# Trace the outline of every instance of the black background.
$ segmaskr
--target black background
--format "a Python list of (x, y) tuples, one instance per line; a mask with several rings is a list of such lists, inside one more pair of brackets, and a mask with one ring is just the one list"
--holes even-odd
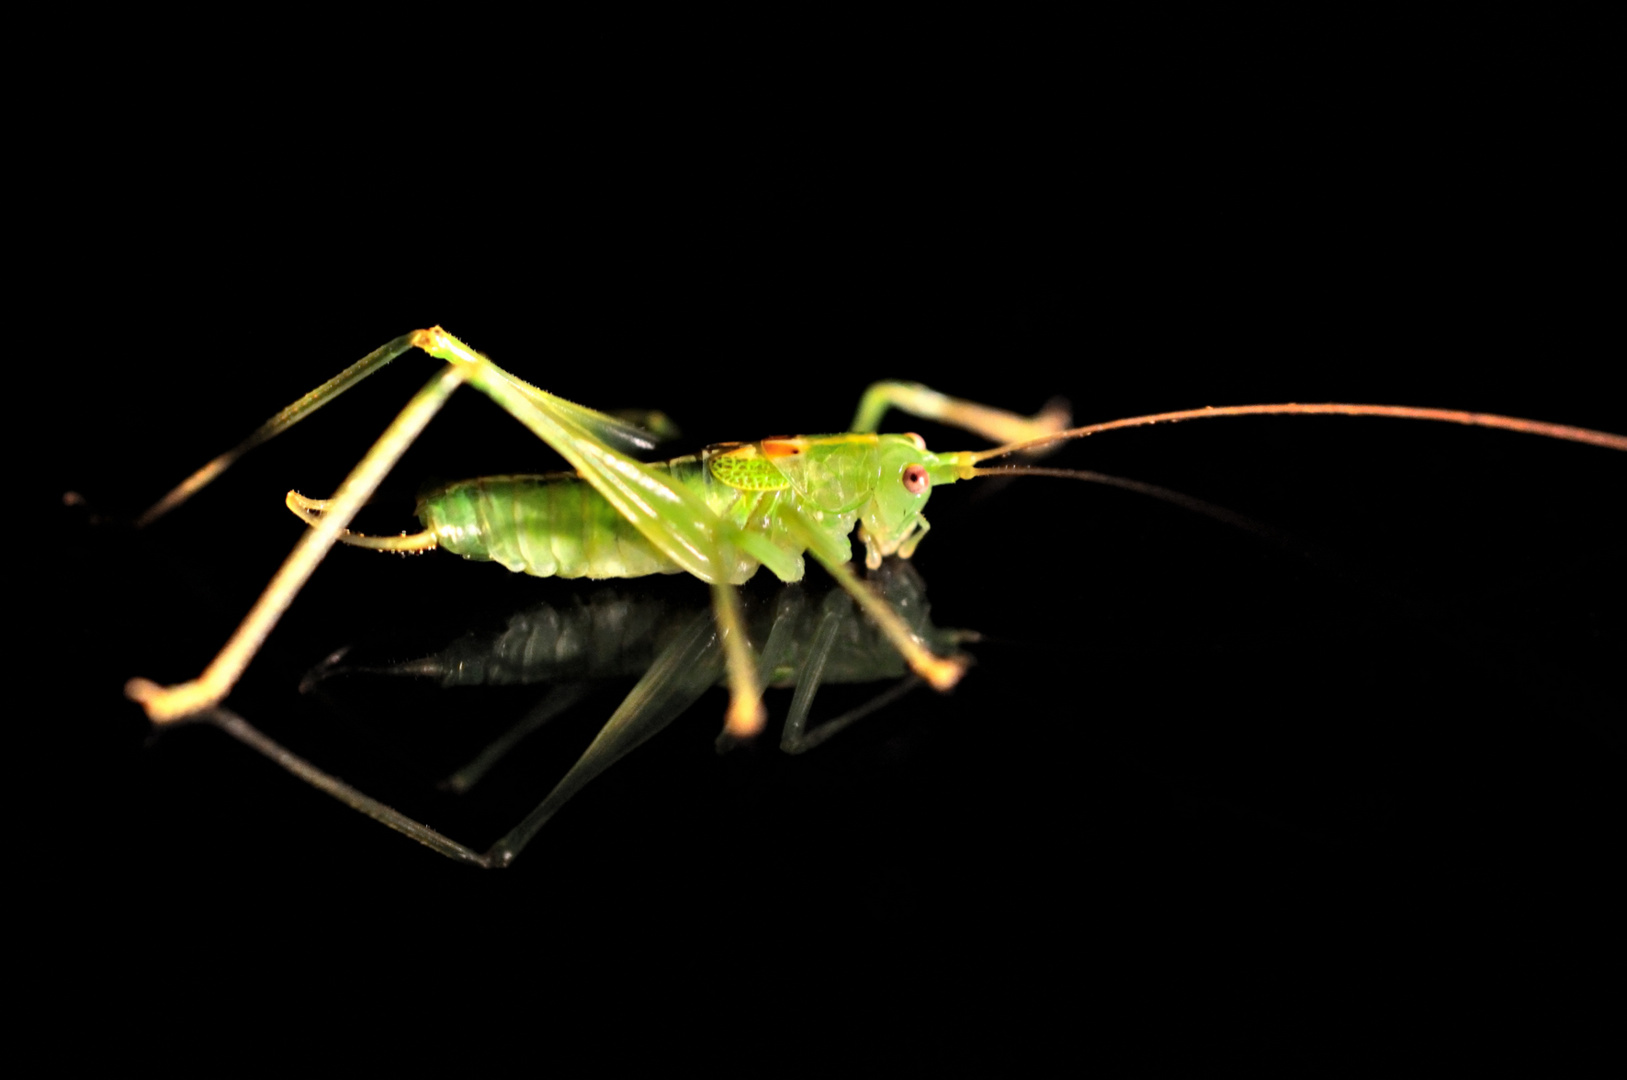
[[(502, 875), (460, 868), (350, 812), (210, 729), (150, 733), (119, 687), (132, 674), (173, 682), (202, 670), (300, 532), (282, 492), (327, 493), (433, 366), (413, 356), (251, 458), (191, 504), (140, 535), (55, 504), (70, 489), (104, 518), (128, 517), (279, 407), (399, 332), (439, 322), (523, 377), (588, 405), (664, 408), (698, 444), (843, 427), (869, 381), (896, 376), (1025, 412), (1062, 394), (1081, 422), (1209, 404), (1330, 400), (1454, 406), (1627, 431), (1605, 382), (1621, 351), (1592, 253), (1604, 196), (1588, 137), (1499, 63), (1437, 82), (1427, 61), (1397, 71), (1212, 63), (1200, 72), (1149, 59), (1017, 96), (906, 90), (860, 110), (668, 98), (594, 84), (585, 105), (550, 98), (512, 127), (485, 110), (363, 102), (317, 144), (275, 107), (246, 109), (227, 131), (175, 122), (152, 100), (103, 121), (124, 162), (84, 173), (36, 283), (49, 306), (31, 353), (51, 376), (38, 552), (18, 571), (60, 588), (48, 693), (27, 707), (73, 746), (41, 797), (45, 859), (117, 910), (109, 936), (183, 947), (220, 911), (308, 943), (416, 925), (434, 951), (515, 950), (657, 929), (742, 940), (839, 934), (991, 952), (1041, 947), (1067, 965), (1198, 951), (1279, 956), (1422, 941), (1485, 959), (1483, 941), (1563, 953), (1600, 926), (1602, 852), (1618, 849), (1622, 574), (1614, 520), (1625, 461), (1607, 450), (1442, 425), (1334, 418), (1229, 420), (1106, 435), (1061, 451), (1053, 462), (1130, 476), (1226, 506), (1303, 540), (1296, 554), (1155, 501), (1057, 479), (938, 491), (918, 562), (939, 622), (988, 634), (962, 687), (943, 697), (923, 691), (800, 760), (763, 745), (719, 759), (710, 747), (724, 707), (719, 693), (592, 787)], [(230, 704), (286, 744), (482, 847), (543, 792), (594, 728), (587, 716), (483, 809), (450, 807), (410, 770), (371, 755), (398, 708), (481, 725), (524, 701), (393, 692), (383, 709), (295, 696), (299, 675), (335, 648), (382, 634), (456, 637), (462, 615), (571, 590), (437, 555), (406, 560), (341, 549), (321, 568)], [(379, 532), (409, 526), (411, 496), (426, 477), (552, 468), (548, 453), (488, 403), (465, 391), (410, 454), (370, 511)], [(910, 421), (938, 448), (970, 440)]]

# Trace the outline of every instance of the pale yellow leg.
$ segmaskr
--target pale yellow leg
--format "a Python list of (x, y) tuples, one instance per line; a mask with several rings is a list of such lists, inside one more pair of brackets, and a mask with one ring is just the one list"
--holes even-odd
[(787, 524), (843, 589), (855, 599), (869, 618), (875, 623), (916, 674), (940, 692), (952, 688), (966, 672), (967, 660), (960, 657), (944, 658), (936, 656), (917, 638), (894, 608), (857, 577), (847, 562), (837, 560), (822, 550), (823, 536), (788, 511)]
[(911, 415), (967, 430), (998, 443), (1014, 442), (1053, 434), (1066, 428), (1071, 418), (1067, 403), (1055, 398), (1038, 413), (1030, 417), (944, 395), (919, 383), (899, 382), (877, 382), (865, 391), (851, 428), (855, 432), (875, 432), (888, 408), (896, 408)]
[(142, 705), (155, 725), (172, 722), (217, 705), (226, 696), (284, 612), (330, 548), (387, 473), (455, 389), (467, 379), (467, 369), (449, 364), (436, 378), (419, 391), (347, 477), (314, 525), (300, 540), (225, 647), (197, 679), (166, 688), (144, 678), (133, 678), (125, 685), (126, 696)]

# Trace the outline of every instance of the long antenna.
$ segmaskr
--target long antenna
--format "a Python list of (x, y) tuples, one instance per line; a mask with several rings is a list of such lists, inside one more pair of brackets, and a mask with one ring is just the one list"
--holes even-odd
[(999, 476), (1040, 476), (1075, 479), (1131, 491), (1144, 496), (1168, 503), (1260, 537), (1292, 551), (1303, 552), (1307, 545), (1297, 538), (1244, 515), (1175, 490), (1144, 482), (1094, 471), (1018, 465), (1009, 467), (977, 468), (971, 471), (974, 477)]
[(967, 460), (973, 463), (1018, 452), (1037, 450), (1059, 442), (1083, 437), (1109, 430), (1228, 416), (1261, 415), (1306, 415), (1323, 414), (1385, 417), (1443, 422), (1513, 431), (1627, 451), (1627, 437), (1597, 430), (1493, 414), (1402, 406), (1329, 403), (1283, 403), (1278, 404), (1209, 407), (1133, 417), (1074, 428), (965, 455)]

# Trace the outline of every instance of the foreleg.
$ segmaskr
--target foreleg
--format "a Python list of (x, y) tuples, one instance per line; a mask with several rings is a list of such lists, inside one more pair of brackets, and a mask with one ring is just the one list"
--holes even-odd
[(877, 382), (864, 393), (850, 431), (867, 433), (877, 431), (882, 418), (889, 408), (896, 408), (911, 415), (967, 430), (1000, 444), (1047, 436), (1067, 428), (1071, 412), (1063, 399), (1053, 399), (1038, 413), (1030, 417), (944, 395), (919, 383), (899, 382)]

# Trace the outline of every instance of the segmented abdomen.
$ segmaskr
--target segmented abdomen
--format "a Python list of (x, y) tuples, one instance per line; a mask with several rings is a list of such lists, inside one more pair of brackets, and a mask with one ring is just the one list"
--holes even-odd
[(660, 553), (590, 485), (573, 474), (488, 477), (457, 482), (423, 496), (417, 512), (425, 527), (433, 532), (442, 548), (471, 559), (496, 561), (512, 571), (541, 576), (608, 578), (679, 572), (680, 568)]

